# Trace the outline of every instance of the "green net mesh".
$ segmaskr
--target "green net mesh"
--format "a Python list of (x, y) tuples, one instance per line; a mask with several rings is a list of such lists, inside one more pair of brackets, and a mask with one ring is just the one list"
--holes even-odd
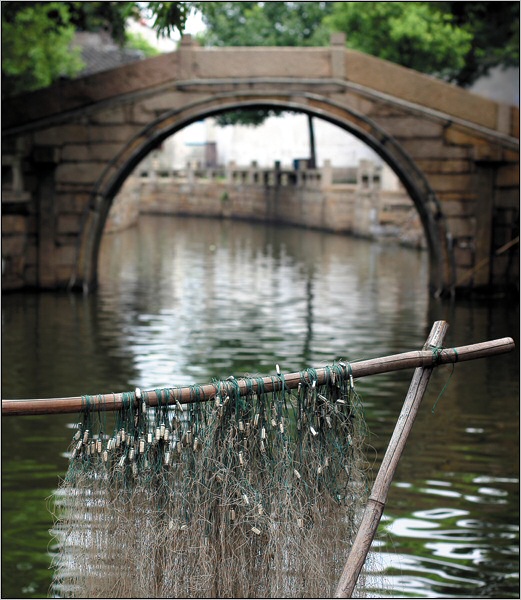
[(58, 548), (55, 559), (53, 593), (62, 597), (264, 597), (332, 597), (350, 547), (367, 497), (363, 448), (365, 430), (361, 404), (345, 365), (326, 366), (326, 383), (318, 385), (314, 369), (303, 371), (297, 388), (286, 389), (283, 375), (274, 376), (281, 390), (266, 392), (262, 378), (246, 379), (246, 390), (241, 390), (236, 379), (214, 382), (216, 392), (211, 401), (198, 402), (199, 386), (192, 386), (192, 404), (171, 404), (172, 389), (155, 390), (159, 406), (149, 407), (147, 393), (130, 393), (108, 429), (106, 412), (90, 410), (88, 397), (70, 448), (70, 467), (56, 494), (54, 534)]

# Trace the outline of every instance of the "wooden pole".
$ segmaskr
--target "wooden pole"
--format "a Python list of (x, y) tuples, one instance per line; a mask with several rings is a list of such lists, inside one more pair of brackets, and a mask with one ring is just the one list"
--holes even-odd
[[(400, 458), (412, 427), (433, 369), (432, 367), (419, 367), (415, 371), (399, 417), (375, 481), (359, 528), (335, 593), (335, 598), (351, 598), (354, 589), (374, 537), (386, 503), (388, 492)], [(424, 348), (441, 346), (448, 327), (444, 321), (437, 321), (433, 326)]]
[[(487, 265), (490, 261), (491, 257), (489, 256), (483, 259), (472, 268), (468, 269), (458, 280), (454, 285), (454, 287), (458, 287), (469, 279), (477, 272)], [(498, 257), (505, 252), (515, 245), (519, 244), (520, 236), (516, 237), (499, 248), (494, 252), (494, 256)]]
[[(512, 338), (507, 337), (495, 340), (459, 347), (440, 350), (432, 349), (421, 351), (414, 351), (350, 363), (339, 363), (346, 374), (350, 374), (355, 378), (418, 367), (428, 367), (477, 359), (510, 352), (515, 346)], [(218, 393), (219, 389), (226, 391), (238, 388), (240, 393), (244, 395), (250, 390), (257, 391), (260, 379), (239, 379), (232, 382), (228, 380), (206, 385), (163, 389), (159, 398), (156, 390), (146, 391), (147, 401), (150, 406), (161, 404), (188, 403), (211, 400)], [(78, 413), (86, 408), (86, 397), (34, 399), (2, 399), (2, 416), (13, 416)], [(120, 393), (101, 394), (88, 397), (89, 410), (112, 411), (122, 409), (130, 401), (137, 407), (137, 400), (133, 392), (129, 393)], [(295, 389), (303, 379), (310, 381), (309, 374), (291, 373), (279, 376), (261, 377), (264, 390), (268, 392), (280, 390), (284, 384), (286, 389)], [(318, 384), (326, 383), (329, 371), (327, 367), (315, 369)]]

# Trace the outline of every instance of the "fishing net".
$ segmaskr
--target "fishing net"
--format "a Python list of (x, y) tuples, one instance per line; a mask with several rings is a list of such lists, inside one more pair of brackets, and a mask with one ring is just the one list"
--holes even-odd
[(346, 366), (342, 362), (325, 368), (325, 382), (319, 384), (314, 369), (301, 372), (299, 385), (289, 390), (281, 373), (274, 376), (272, 390), (267, 392), (264, 378), (234, 379), (214, 382), (215, 394), (211, 401), (199, 402), (200, 387), (191, 386), (191, 402), (183, 405), (173, 400), (175, 388), (154, 391), (158, 406), (150, 406), (147, 392), (128, 392), (122, 408), (109, 419), (104, 411), (92, 410), (89, 397), (84, 397), (84, 410), (72, 440), (69, 469), (56, 494), (54, 535), (57, 543), (54, 568), (53, 594), (63, 597), (195, 597), (277, 597), (332, 597), (356, 530), (367, 495), (363, 454), (364, 426), (361, 404)]

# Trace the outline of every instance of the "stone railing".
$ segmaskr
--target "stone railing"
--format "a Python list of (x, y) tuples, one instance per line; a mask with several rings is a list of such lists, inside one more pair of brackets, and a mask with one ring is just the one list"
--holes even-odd
[(140, 175), (150, 180), (169, 179), (191, 183), (197, 181), (201, 183), (220, 183), (224, 182), (230, 185), (247, 185), (295, 187), (314, 187), (318, 188), (333, 183), (333, 170), (327, 163), (322, 169), (309, 169), (302, 165), (297, 169), (280, 168), (277, 164), (271, 168), (262, 168), (253, 164), (247, 167), (238, 166), (232, 162), (225, 167), (205, 167), (189, 164), (183, 169), (161, 170), (141, 170)]
[(140, 213), (224, 217), (280, 222), (373, 238), (394, 240), (418, 247), (424, 247), (423, 232), (416, 209), (406, 192), (381, 190), (381, 169), (370, 161), (361, 161), (357, 168), (334, 168), (327, 162), (321, 169), (309, 169), (301, 163), (297, 169), (280, 168), (277, 164), (274, 168), (261, 168), (254, 164), (247, 167), (230, 164), (225, 167), (203, 167), (189, 164), (183, 169), (147, 171), (143, 169), (135, 176), (129, 178), (115, 201), (110, 213), (106, 231), (114, 231), (135, 223)]
[(140, 175), (151, 180), (169, 178), (191, 182), (197, 180), (202, 183), (207, 182), (224, 182), (234, 185), (287, 186), (324, 188), (337, 184), (349, 184), (365, 188), (380, 188), (380, 167), (369, 160), (362, 160), (357, 167), (333, 167), (330, 161), (326, 160), (322, 168), (308, 168), (305, 161), (298, 161), (294, 168), (282, 168), (276, 163), (272, 168), (261, 168), (254, 163), (249, 166), (238, 166), (232, 161), (227, 166), (213, 167), (204, 167), (188, 163), (183, 169), (155, 169), (145, 168), (140, 171)]

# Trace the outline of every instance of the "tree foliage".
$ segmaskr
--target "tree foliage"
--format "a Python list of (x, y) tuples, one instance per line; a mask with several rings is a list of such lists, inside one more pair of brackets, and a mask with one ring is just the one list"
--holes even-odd
[(111, 2), (96, 1), (92, 2), (63, 2), (69, 9), (71, 16), (71, 21), (77, 31), (104, 31), (108, 32), (114, 41), (119, 44), (124, 45), (126, 38), (126, 31), (127, 20), (132, 17), (139, 18), (140, 12), (138, 5), (134, 2)]
[(203, 2), (200, 8), (206, 30), (199, 38), (202, 44), (208, 46), (313, 46), (328, 45), (329, 33), (323, 22), (324, 17), (332, 12), (333, 2)]
[(435, 3), (438, 9), (452, 15), (454, 23), (472, 33), (471, 46), (465, 57), (464, 67), (453, 78), (454, 82), (464, 87), (470, 85), (480, 77), (487, 74), (492, 67), (519, 67), (519, 52), (520, 42), (519, 31), (520, 11), (519, 2), (440, 2)]
[(151, 18), (158, 36), (171, 36), (176, 30), (182, 32), (190, 11), (198, 7), (200, 3), (194, 2), (38, 2), (5, 1), (1, 3), (2, 13), (2, 96), (7, 96), (48, 86), (61, 77), (76, 75), (83, 67), (78, 50), (70, 50), (75, 31), (107, 31), (114, 41), (122, 45), (129, 43), (133, 47), (143, 43), (126, 35), (128, 18)]
[(364, 52), (423, 72), (432, 73), (445, 78), (450, 74), (461, 70), (464, 65), (464, 58), (471, 46), (471, 33), (456, 26), (449, 13), (443, 13), (436, 9), (431, 2), (373, 2), (367, 3), (343, 2), (337, 4), (328, 22), (332, 28), (346, 33), (348, 46)]
[(2, 92), (4, 96), (7, 92), (11, 94), (47, 86), (61, 76), (76, 74), (83, 66), (78, 51), (70, 51), (70, 44), (74, 36), (75, 28), (72, 23), (69, 9), (63, 2), (32, 3), (12, 2), (3, 2), (2, 7)]
[(145, 14), (151, 18), (153, 22), (153, 26), (158, 36), (171, 37), (176, 31), (183, 32), (188, 18), (192, 11), (200, 9), (204, 2), (147, 2), (145, 3), (137, 3)]
[(125, 40), (124, 44), (126, 48), (134, 49), (135, 50), (140, 51), (145, 58), (149, 58), (161, 54), (157, 47), (151, 44), (145, 37), (138, 33), (134, 33), (127, 31), (125, 34)]
[(514, 2), (341, 2), (335, 4), (332, 14), (325, 19), (330, 28), (347, 33), (347, 46), (419, 71), (434, 75), (463, 86), (468, 86), (494, 66), (515, 64), (519, 59), (519, 4)]

